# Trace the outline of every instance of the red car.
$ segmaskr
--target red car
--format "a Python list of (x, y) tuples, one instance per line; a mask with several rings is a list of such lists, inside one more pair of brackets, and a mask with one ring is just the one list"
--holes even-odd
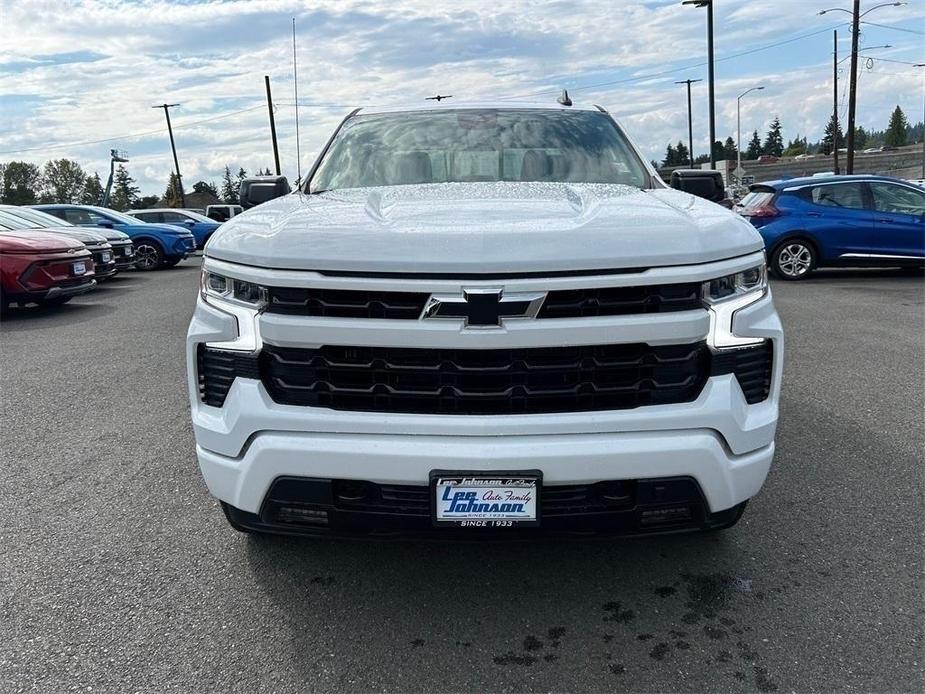
[(76, 295), (89, 291), (95, 287), (93, 256), (80, 241), (58, 234), (34, 231), (18, 233), (0, 227), (0, 311), (4, 311), (12, 301), (22, 306), (28, 303), (36, 303), (40, 305), (58, 305), (66, 302)]

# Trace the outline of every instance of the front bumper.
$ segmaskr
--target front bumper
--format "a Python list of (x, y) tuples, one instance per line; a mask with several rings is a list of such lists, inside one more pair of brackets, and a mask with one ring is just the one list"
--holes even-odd
[[(685, 503), (690, 508), (689, 527), (716, 527), (737, 516), (743, 503), (760, 491), (773, 457), (783, 356), (783, 333), (770, 294), (734, 314), (735, 335), (760, 337), (772, 341), (774, 358), (770, 392), (765, 400), (749, 405), (734, 374), (711, 375), (695, 401), (618, 410), (499, 416), (374, 413), (277, 404), (259, 379), (235, 377), (221, 408), (201, 402), (196, 370), (198, 344), (226, 344), (241, 337), (239, 319), (199, 300), (188, 334), (189, 391), (199, 464), (210, 492), (227, 505), (231, 521), (241, 526), (268, 530), (264, 511), (276, 480), (292, 478), (337, 482), (348, 480), (421, 489), (433, 470), (542, 470), (544, 490), (618, 480), (640, 484), (681, 478), (690, 480), (696, 490)], [(464, 335), (473, 348), (605, 343), (683, 344), (703, 339), (710, 328), (706, 311), (688, 311), (658, 316), (625, 316), (591, 320), (525, 321), (498, 331), (482, 331)], [(399, 321), (344, 320), (265, 316), (256, 327), (256, 340), (283, 346), (322, 344), (379, 344), (442, 348), (460, 342), (458, 330), (449, 325), (396, 325)], [(609, 530), (644, 531), (639, 523), (645, 504), (614, 510), (621, 516), (604, 519)], [(355, 529), (338, 508), (332, 509), (347, 525), (330, 530), (361, 530), (379, 520), (386, 531), (394, 521), (373, 512)], [(542, 527), (559, 524), (548, 517)], [(411, 519), (411, 528), (427, 519)]]
[(23, 292), (10, 295), (10, 299), (19, 303), (26, 303), (52, 300), (62, 298), (77, 296), (88, 292), (95, 288), (97, 284), (95, 279), (89, 278), (78, 283), (62, 286), (55, 286), (46, 290)]

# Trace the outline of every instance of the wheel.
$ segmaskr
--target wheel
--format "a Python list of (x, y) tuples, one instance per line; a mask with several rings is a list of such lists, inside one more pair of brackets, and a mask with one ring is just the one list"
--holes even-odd
[(172, 257), (174, 258), (169, 258), (162, 261), (162, 267), (166, 269), (166, 268), (170, 268), (175, 266), (183, 259), (179, 257)]
[(74, 297), (68, 296), (64, 297), (59, 297), (48, 299), (37, 300), (36, 304), (40, 306), (51, 307), (60, 306), (65, 304), (70, 301)]
[(815, 267), (817, 260), (815, 248), (809, 242), (802, 239), (793, 239), (784, 242), (775, 248), (771, 256), (771, 266), (776, 276), (783, 280), (792, 281), (804, 279)]
[(134, 253), (136, 270), (149, 271), (159, 269), (162, 265), (164, 258), (163, 251), (157, 243), (145, 240), (136, 244)]

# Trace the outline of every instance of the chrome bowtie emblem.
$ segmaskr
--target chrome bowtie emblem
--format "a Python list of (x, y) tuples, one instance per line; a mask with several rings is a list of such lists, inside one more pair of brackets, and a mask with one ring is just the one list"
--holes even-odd
[(463, 289), (462, 295), (446, 294), (435, 294), (431, 295), (421, 315), (421, 319), (433, 319), (464, 320), (464, 326), (486, 328), (501, 327), (504, 319), (525, 318), (535, 318), (546, 296), (544, 292), (504, 294), (503, 288), (479, 288), (475, 289)]

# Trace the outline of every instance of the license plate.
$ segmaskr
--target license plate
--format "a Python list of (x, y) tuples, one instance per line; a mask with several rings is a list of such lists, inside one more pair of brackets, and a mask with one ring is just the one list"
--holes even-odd
[(432, 515), (434, 524), (439, 527), (488, 528), (519, 527), (539, 525), (539, 499), (542, 477), (540, 470), (486, 473), (482, 472), (432, 471), (431, 476)]
[(102, 255), (102, 261), (103, 263), (107, 263), (111, 261), (112, 257), (111, 253), (109, 252), (103, 252)]
[(133, 256), (133, 250), (130, 246), (124, 250), (124, 256), (129, 257)]
[(78, 263), (73, 263), (72, 267), (72, 271), (74, 275), (84, 275), (87, 271), (87, 267), (85, 262), (76, 262)]

